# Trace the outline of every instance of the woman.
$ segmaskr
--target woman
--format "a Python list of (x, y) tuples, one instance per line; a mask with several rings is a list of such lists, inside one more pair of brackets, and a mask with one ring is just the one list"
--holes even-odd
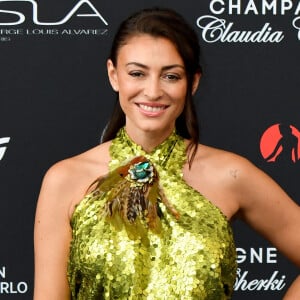
[[(187, 23), (175, 12), (163, 9), (153, 9), (140, 11), (123, 22), (117, 32), (107, 64), (109, 80), (119, 98), (112, 118), (105, 131), (102, 144), (84, 153), (56, 164), (46, 174), (38, 201), (35, 230), (35, 299), (200, 299), (230, 299), (235, 278), (236, 266), (235, 248), (229, 221), (239, 216), (268, 239), (291, 260), (300, 265), (299, 246), (300, 211), (298, 206), (267, 176), (243, 158), (231, 153), (198, 144), (198, 127), (192, 99), (200, 81), (199, 48), (197, 36)], [(300, 295), (300, 280), (296, 280), (288, 292), (285, 299), (298, 299)]]

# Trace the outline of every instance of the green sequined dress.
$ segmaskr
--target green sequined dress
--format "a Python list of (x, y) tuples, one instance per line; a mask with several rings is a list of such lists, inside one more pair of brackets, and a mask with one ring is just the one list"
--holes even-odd
[(104, 219), (101, 213), (106, 201), (106, 194), (90, 193), (78, 204), (73, 214), (71, 221), (73, 236), (71, 244), (68, 268), (68, 278), (73, 300), (128, 299), (164, 299), (168, 300), (187, 299), (214, 300), (231, 299), (236, 273), (236, 254), (231, 227), (222, 212), (198, 192), (189, 186), (183, 179), (182, 169), (186, 159), (184, 140), (174, 132), (168, 139), (154, 149), (151, 153), (147, 153), (130, 139), (123, 128), (111, 144), (110, 151), (111, 159), (110, 170), (114, 169), (130, 158), (142, 155), (151, 161), (159, 173), (159, 182), (166, 196), (179, 212), (181, 217), (177, 220), (160, 202), (162, 229), (160, 234), (148, 232), (149, 244), (142, 243), (140, 239), (130, 239), (125, 230), (118, 231), (108, 222)]

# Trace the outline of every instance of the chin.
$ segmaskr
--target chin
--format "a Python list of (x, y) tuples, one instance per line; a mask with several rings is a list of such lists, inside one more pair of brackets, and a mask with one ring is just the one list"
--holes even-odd
[(148, 133), (153, 132), (157, 132), (157, 134), (163, 133), (170, 132), (174, 129), (175, 125), (175, 120), (171, 119), (171, 118), (167, 120), (162, 118), (158, 119), (159, 118), (136, 118), (136, 117), (133, 119), (127, 118), (126, 123), (126, 127), (133, 133), (143, 132)]
[(148, 133), (153, 132), (162, 133), (170, 131), (172, 131), (175, 125), (173, 126), (169, 126), (169, 124), (164, 126), (163, 127), (161, 123), (159, 124), (143, 124), (140, 126), (139, 127), (141, 130)]

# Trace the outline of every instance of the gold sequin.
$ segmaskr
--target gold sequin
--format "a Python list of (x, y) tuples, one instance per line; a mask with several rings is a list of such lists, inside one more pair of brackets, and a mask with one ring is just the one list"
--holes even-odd
[(170, 137), (150, 153), (146, 153), (128, 137), (124, 129), (121, 129), (117, 137), (113, 140), (110, 150), (112, 159), (109, 166), (111, 170), (117, 167), (123, 162), (136, 156), (142, 155), (148, 158), (155, 166), (158, 171), (161, 185), (167, 197), (180, 213), (178, 221), (167, 211), (166, 207), (160, 204), (163, 215), (162, 220), (162, 233), (158, 235), (149, 231), (148, 236), (151, 243), (145, 244), (138, 239), (130, 240), (125, 230), (117, 231), (100, 216), (106, 201), (105, 194), (97, 193), (91, 193), (84, 198), (76, 208), (71, 221), (73, 236), (71, 244), (68, 268), (68, 278), (73, 299), (80, 300), (113, 299), (123, 300), (128, 299), (138, 300), (185, 299), (221, 300), (230, 299), (236, 274), (236, 252), (230, 225), (221, 211), (199, 193), (186, 184), (181, 171), (186, 160), (184, 140), (174, 132)]

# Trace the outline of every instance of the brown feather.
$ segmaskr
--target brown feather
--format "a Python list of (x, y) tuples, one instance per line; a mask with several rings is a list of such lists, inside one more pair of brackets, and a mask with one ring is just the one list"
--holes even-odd
[[(105, 176), (97, 179), (91, 186), (95, 186), (94, 193), (106, 194), (106, 202), (103, 211), (103, 215), (117, 230), (121, 230), (125, 226), (128, 236), (133, 239), (138, 238), (145, 244), (149, 243), (147, 232), (148, 228), (155, 233), (159, 234), (162, 229), (161, 219), (162, 213), (157, 201), (160, 201), (164, 204), (170, 213), (178, 220), (180, 215), (173, 205), (169, 202), (159, 184), (159, 178), (156, 170), (143, 155), (134, 158), (126, 164), (115, 169)], [(146, 174), (139, 182), (140, 169), (142, 169), (142, 176)], [(144, 170), (144, 162), (147, 164)]]

